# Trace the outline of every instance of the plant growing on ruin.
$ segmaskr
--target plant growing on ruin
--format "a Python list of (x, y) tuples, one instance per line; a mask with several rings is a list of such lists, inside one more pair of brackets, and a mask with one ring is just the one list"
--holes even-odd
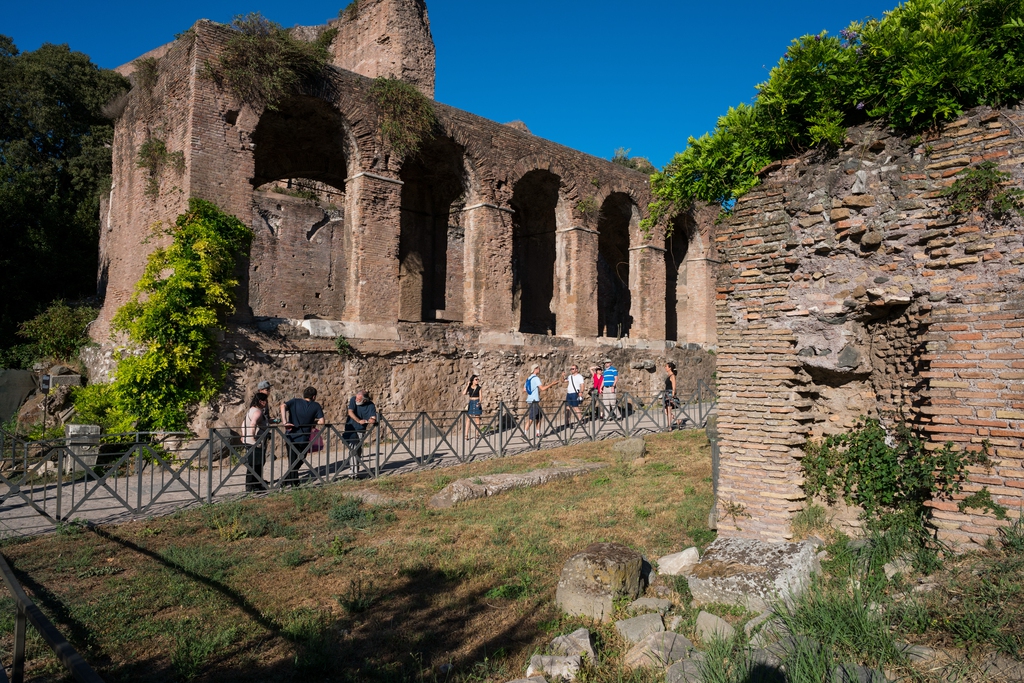
[(961, 491), (969, 466), (986, 466), (990, 464), (987, 441), (978, 452), (956, 450), (951, 442), (929, 452), (923, 438), (904, 422), (888, 430), (875, 418), (861, 418), (851, 431), (827, 437), (819, 442), (808, 442), (804, 448), (805, 492), (811, 497), (821, 494), (831, 505), (841, 498), (849, 504), (861, 507), (869, 528), (886, 529), (899, 525), (918, 528), (928, 512), (926, 503), (935, 498), (950, 498)]
[(599, 211), (599, 206), (595, 196), (588, 196), (579, 200), (575, 207), (578, 214), (582, 217), (584, 221), (590, 221), (596, 217)]
[(32, 341), (33, 356), (37, 357), (50, 358), (65, 362), (75, 360), (80, 349), (89, 344), (90, 340), (87, 331), (89, 324), (97, 317), (98, 309), (88, 306), (72, 306), (58, 300), (37, 316), (19, 325), (18, 335)]
[(1024, 217), (1024, 191), (1016, 187), (1006, 187), (1007, 182), (1013, 182), (1013, 175), (1000, 171), (994, 161), (986, 161), (976, 166), (967, 168), (958, 174), (953, 184), (943, 190), (942, 195), (949, 199), (948, 211), (958, 216), (976, 210), (981, 210), (998, 220), (1014, 215)]
[(304, 86), (309, 86), (322, 78), (329, 59), (328, 48), (337, 33), (337, 29), (329, 29), (320, 34), (316, 41), (309, 43), (298, 40), (279, 25), (256, 13), (236, 16), (229, 26), (236, 32), (228, 41), (217, 65), (207, 65), (206, 74), (218, 80), (223, 79), (237, 98), (258, 110), (275, 109), (283, 97), (300, 92)]
[(433, 103), (412, 85), (395, 78), (378, 77), (373, 82), (369, 91), (369, 98), (379, 111), (381, 132), (385, 143), (401, 158), (416, 152), (424, 140), (434, 135), (438, 125)]
[(185, 162), (183, 151), (169, 152), (164, 141), (155, 137), (150, 137), (139, 148), (136, 163), (137, 167), (148, 170), (147, 184), (145, 192), (147, 196), (154, 198), (159, 194), (159, 177), (165, 168), (170, 168), (179, 173), (184, 172)]
[(340, 334), (335, 340), (335, 346), (339, 355), (344, 358), (348, 358), (355, 355), (355, 351), (348, 339)]
[(643, 157), (629, 157), (630, 149), (621, 147), (616, 149), (611, 160), (614, 163), (649, 175), (658, 171), (649, 160)]
[(151, 91), (155, 86), (159, 75), (159, 60), (152, 57), (144, 57), (135, 60), (136, 69), (134, 73), (134, 82), (138, 87), (147, 91)]
[(985, 512), (991, 512), (997, 519), (1002, 520), (1007, 518), (1007, 509), (998, 503), (992, 498), (991, 493), (988, 488), (983, 486), (980, 490), (958, 502), (958, 508), (960, 512), (965, 512), (969, 509), (976, 509)]
[(119, 309), (113, 320), (113, 331), (125, 334), (127, 343), (110, 385), (92, 384), (76, 393), (75, 401), (80, 413), (98, 421), (112, 431), (144, 430), (182, 430), (187, 428), (189, 410), (197, 404), (212, 399), (222, 384), (226, 365), (217, 359), (216, 331), (222, 328), (226, 316), (233, 310), (238, 282), (235, 275), (237, 257), (247, 249), (253, 233), (245, 225), (208, 202), (192, 198), (187, 212), (179, 216), (173, 226), (161, 232), (172, 239), (170, 246), (157, 249), (148, 257), (147, 265), (131, 299)]

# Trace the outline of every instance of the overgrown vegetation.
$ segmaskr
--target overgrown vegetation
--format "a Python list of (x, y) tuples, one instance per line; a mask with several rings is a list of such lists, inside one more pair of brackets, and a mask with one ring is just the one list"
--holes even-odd
[(951, 442), (929, 452), (924, 440), (903, 422), (887, 431), (876, 418), (860, 420), (852, 431), (827, 437), (819, 443), (806, 443), (803, 464), (806, 476), (804, 488), (810, 498), (820, 494), (831, 504), (840, 498), (863, 509), (863, 516), (869, 528), (882, 530), (902, 525), (923, 530), (923, 521), (927, 514), (926, 503), (935, 498), (949, 498), (961, 492), (968, 466), (989, 466), (988, 443), (983, 443), (980, 451), (957, 450)]
[(136, 161), (137, 167), (148, 170), (146, 195), (152, 198), (158, 196), (160, 187), (159, 183), (160, 177), (165, 168), (169, 168), (179, 173), (183, 172), (185, 167), (184, 153), (181, 151), (169, 152), (164, 141), (156, 137), (150, 137), (139, 148)]
[(422, 142), (435, 134), (438, 123), (432, 102), (412, 85), (395, 78), (379, 77), (373, 81), (369, 91), (369, 98), (380, 112), (380, 125), (384, 141), (398, 156), (403, 157), (413, 154), (418, 150)]
[(1019, 25), (1024, 15), (1024, 0), (909, 0), (880, 19), (853, 23), (838, 36), (808, 35), (792, 42), (765, 82), (759, 85), (753, 103), (729, 109), (712, 133), (688, 140), (688, 147), (651, 179), (655, 197), (645, 228), (667, 220), (699, 201), (726, 206), (758, 184), (757, 172), (774, 160), (787, 158), (814, 147), (833, 148), (843, 145), (846, 127), (879, 118), (899, 131), (913, 131), (955, 118), (973, 106), (1015, 104), (1024, 98), (1024, 46)]
[(144, 430), (182, 430), (187, 427), (190, 408), (213, 397), (223, 381), (224, 365), (217, 358), (216, 332), (234, 305), (236, 257), (248, 248), (252, 232), (237, 219), (220, 211), (214, 204), (192, 198), (187, 213), (180, 215), (173, 226), (161, 232), (173, 239), (169, 247), (156, 249), (149, 257), (145, 271), (136, 286), (132, 299), (121, 307), (113, 319), (113, 331), (125, 333), (128, 341), (111, 384), (92, 384), (75, 392), (77, 420), (103, 425), (108, 431), (119, 432), (136, 428)]
[[(99, 197), (110, 188), (112, 125), (101, 112), (104, 105), (129, 89), (128, 81), (115, 72), (97, 68), (84, 53), (72, 52), (67, 45), (45, 44), (33, 52), (20, 52), (10, 38), (0, 35), (0, 238), (0, 344), (0, 350), (19, 345), (19, 325), (41, 313), (55, 300), (76, 301), (95, 294), (98, 265)], [(24, 350), (0, 354), (3, 365), (24, 363)]]
[(207, 74), (216, 79), (223, 79), (236, 97), (258, 110), (275, 109), (282, 98), (299, 92), (323, 79), (329, 56), (328, 48), (337, 34), (337, 29), (326, 30), (313, 42), (309, 43), (298, 40), (279, 25), (257, 13), (236, 16), (229, 26), (236, 32), (228, 41), (216, 66), (208, 65)]
[(147, 91), (151, 91), (155, 86), (157, 82), (159, 73), (159, 60), (152, 57), (143, 57), (134, 61), (136, 68), (134, 73), (135, 79), (135, 85)]
[(45, 311), (20, 325), (18, 331), (19, 336), (30, 341), (0, 352), (0, 358), (4, 361), (0, 366), (5, 367), (29, 369), (37, 359), (50, 359), (66, 363), (77, 360), (78, 352), (91, 342), (86, 329), (99, 313), (96, 308), (85, 305), (70, 305), (59, 299), (50, 305)]
[(952, 214), (961, 215), (976, 210), (980, 210), (998, 220), (1014, 215), (1024, 217), (1024, 190), (1014, 187), (1005, 187), (1014, 178), (1010, 173), (1000, 171), (994, 161), (986, 161), (975, 166), (965, 169), (958, 174), (955, 181), (941, 193), (949, 199), (949, 210)]
[(649, 175), (657, 172), (657, 170), (647, 158), (641, 157), (633, 157), (629, 156), (630, 149), (621, 147), (616, 149), (611, 160), (614, 163), (640, 172)]

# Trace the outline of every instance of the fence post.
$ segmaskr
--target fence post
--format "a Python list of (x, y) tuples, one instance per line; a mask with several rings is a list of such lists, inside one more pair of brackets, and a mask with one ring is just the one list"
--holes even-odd
[(207, 447), (207, 491), (206, 500), (207, 504), (212, 503), (213, 477), (213, 440), (214, 430), (210, 429), (208, 432)]
[(504, 402), (500, 401), (498, 408), (498, 423), (497, 427), (498, 449), (498, 453), (499, 457), (504, 457), (503, 434), (503, 429), (505, 414), (504, 416), (505, 409)]
[[(58, 477), (56, 495), (56, 519), (61, 521), (62, 509), (62, 494), (64, 486), (64, 457), (65, 453), (64, 446), (58, 449), (57, 474)], [(74, 475), (72, 472), (71, 485), (74, 486)], [(13, 449), (12, 454), (13, 457)]]
[(26, 639), (26, 629), (27, 621), (24, 605), (17, 601), (14, 640), (14, 649), (11, 679), (12, 683), (23, 683), (24, 677), (24, 670)]

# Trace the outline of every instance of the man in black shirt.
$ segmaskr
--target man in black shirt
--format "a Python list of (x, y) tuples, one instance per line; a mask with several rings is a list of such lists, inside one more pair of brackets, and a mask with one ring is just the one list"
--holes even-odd
[[(348, 405), (347, 418), (343, 439), (349, 447), (354, 461), (362, 456), (362, 443), (366, 436), (365, 432), (377, 423), (377, 412), (375, 406), (366, 390), (359, 390), (350, 400)], [(352, 462), (354, 474), (359, 463)]]
[(321, 405), (315, 401), (317, 394), (316, 388), (308, 387), (304, 390), (302, 399), (294, 398), (281, 404), (281, 420), (284, 425), (289, 443), (288, 450), (289, 468), (281, 482), (282, 486), (294, 486), (298, 484), (298, 461), (303, 458), (309, 446), (311, 433), (315, 425), (323, 426), (324, 422), (324, 414)]

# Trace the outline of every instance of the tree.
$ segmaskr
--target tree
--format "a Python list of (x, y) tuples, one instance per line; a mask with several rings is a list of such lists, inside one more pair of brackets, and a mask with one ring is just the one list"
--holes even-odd
[(71, 51), (67, 45), (45, 44), (34, 52), (20, 53), (10, 38), (0, 34), (0, 245), (0, 350), (14, 345), (19, 324), (39, 314), (53, 299), (75, 300), (95, 293), (97, 273), (100, 193), (110, 187), (112, 124), (101, 115), (101, 107), (131, 86), (128, 81), (113, 71), (99, 69), (85, 54)]

